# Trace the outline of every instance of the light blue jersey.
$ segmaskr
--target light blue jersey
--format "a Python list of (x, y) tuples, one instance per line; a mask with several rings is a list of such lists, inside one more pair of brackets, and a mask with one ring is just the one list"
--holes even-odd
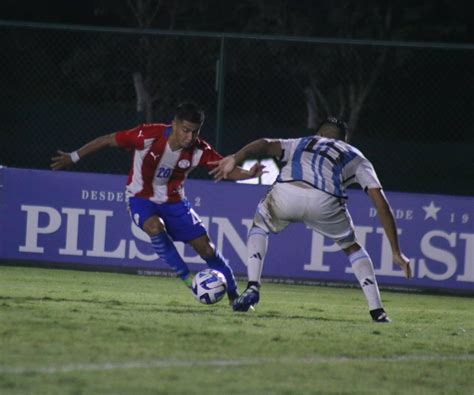
[(279, 139), (283, 151), (281, 161), (286, 163), (281, 170), (276, 182), (285, 182), (300, 181), (305, 183), (334, 196), (347, 199), (346, 186), (358, 182), (364, 190), (371, 188), (382, 188), (372, 165), (358, 149), (342, 141), (318, 136), (309, 136), (304, 138), (294, 139)]

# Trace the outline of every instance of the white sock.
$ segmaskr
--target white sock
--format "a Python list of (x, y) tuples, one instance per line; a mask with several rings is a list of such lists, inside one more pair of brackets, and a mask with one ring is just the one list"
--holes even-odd
[(353, 253), (348, 256), (354, 270), (355, 275), (361, 286), (369, 306), (369, 311), (383, 307), (380, 294), (375, 276), (372, 262), (367, 252), (363, 247), (361, 249)]
[(262, 229), (258, 227), (254, 226), (250, 229), (247, 241), (247, 247), (248, 257), (247, 264), (248, 280), (251, 281), (260, 283), (261, 275), (262, 272), (264, 259), (267, 251), (268, 241), (268, 234)]

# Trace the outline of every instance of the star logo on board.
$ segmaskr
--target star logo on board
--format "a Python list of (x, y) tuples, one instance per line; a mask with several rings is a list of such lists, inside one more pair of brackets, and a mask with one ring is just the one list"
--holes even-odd
[(441, 207), (437, 207), (433, 201), (432, 200), (428, 206), (422, 206), (422, 207), (425, 212), (425, 216), (424, 220), (431, 218), (437, 221), (438, 219), (437, 217), (438, 213), (441, 209)]

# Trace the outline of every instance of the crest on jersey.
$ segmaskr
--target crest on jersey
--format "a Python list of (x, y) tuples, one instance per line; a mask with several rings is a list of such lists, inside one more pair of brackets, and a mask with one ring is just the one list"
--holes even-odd
[(190, 161), (186, 159), (183, 159), (178, 162), (178, 167), (182, 169), (185, 169), (190, 167)]

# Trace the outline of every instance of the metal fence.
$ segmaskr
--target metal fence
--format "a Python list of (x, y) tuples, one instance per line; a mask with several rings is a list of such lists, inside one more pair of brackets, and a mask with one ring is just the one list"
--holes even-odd
[[(351, 130), (351, 143), (360, 148), (374, 164), (385, 188), (390, 190), (474, 195), (474, 46), (281, 37), (82, 27), (0, 22), (0, 44), (3, 52), (0, 61), (0, 164), (13, 167), (48, 168), (50, 159), (56, 149), (73, 150), (96, 136), (129, 128), (143, 121), (170, 122), (176, 103), (186, 99), (196, 100), (206, 108), (207, 119), (201, 135), (222, 153), (227, 154), (258, 137), (299, 137), (305, 135), (327, 115), (335, 115), (348, 119)], [(79, 162), (77, 170), (126, 174), (129, 164), (128, 153), (111, 150)], [(145, 103), (137, 103), (137, 90), (141, 88)], [(204, 172), (195, 172), (193, 177), (204, 177)]]

